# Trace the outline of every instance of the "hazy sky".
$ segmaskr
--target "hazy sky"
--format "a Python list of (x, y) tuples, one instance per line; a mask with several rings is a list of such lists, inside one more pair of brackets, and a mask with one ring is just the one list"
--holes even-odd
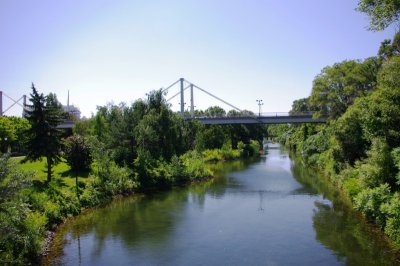
[[(15, 99), (31, 92), (31, 82), (44, 94), (55, 92), (61, 102), (66, 103), (68, 89), (70, 93), (70, 102), (79, 107), (85, 117), (96, 111), (96, 105), (104, 105), (108, 102), (118, 103), (123, 101), (129, 104), (152, 90), (167, 86), (181, 77), (185, 78), (240, 108), (254, 111), (258, 110), (256, 99), (264, 100), (263, 112), (289, 111), (293, 100), (309, 96), (314, 78), (325, 66), (348, 59), (361, 59), (376, 55), (381, 41), (394, 35), (393, 29), (378, 33), (367, 31), (368, 21), (365, 15), (355, 11), (358, 0), (220, 0), (110, 1), (0, 0), (0, 89)], [(205, 109), (211, 105), (219, 105), (227, 110), (232, 109), (195, 90), (195, 107)], [(21, 108), (14, 108), (6, 114), (20, 115)], [(172, 103), (173, 110), (178, 110), (178, 97)], [(179, 92), (177, 86), (169, 95)], [(5, 108), (11, 103), (4, 99)], [(187, 92), (185, 102), (190, 102)]]

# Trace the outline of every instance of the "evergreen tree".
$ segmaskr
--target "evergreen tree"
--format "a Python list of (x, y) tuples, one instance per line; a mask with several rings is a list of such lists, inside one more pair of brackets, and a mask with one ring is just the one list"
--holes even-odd
[(52, 174), (52, 167), (56, 164), (60, 162), (61, 140), (61, 130), (56, 127), (63, 121), (63, 113), (59, 105), (55, 96), (51, 93), (50, 97), (39, 94), (32, 83), (32, 94), (30, 94), (31, 98), (29, 99), (32, 104), (28, 106), (27, 117), (32, 127), (28, 130), (29, 139), (27, 147), (28, 149), (27, 159), (33, 161), (40, 160), (43, 156), (46, 157), (47, 165), (47, 181), (50, 182)]

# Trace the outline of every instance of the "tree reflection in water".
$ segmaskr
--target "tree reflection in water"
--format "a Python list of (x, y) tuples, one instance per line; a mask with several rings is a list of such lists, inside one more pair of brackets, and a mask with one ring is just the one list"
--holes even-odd
[(390, 242), (379, 229), (368, 223), (359, 213), (352, 209), (350, 204), (343, 195), (324, 178), (314, 173), (300, 164), (298, 159), (292, 168), (292, 172), (297, 181), (304, 185), (312, 192), (322, 195), (329, 200), (317, 200), (314, 204), (313, 226), (316, 233), (316, 239), (326, 247), (333, 251), (339, 261), (344, 261), (346, 265), (400, 265), (400, 256), (399, 252), (394, 250)]

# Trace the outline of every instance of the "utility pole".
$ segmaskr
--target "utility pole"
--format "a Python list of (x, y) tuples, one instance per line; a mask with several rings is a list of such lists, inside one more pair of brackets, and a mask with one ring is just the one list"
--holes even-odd
[(255, 100), (257, 101), (259, 108), (259, 116), (261, 116), (261, 106), (264, 105), (263, 100), (259, 99)]

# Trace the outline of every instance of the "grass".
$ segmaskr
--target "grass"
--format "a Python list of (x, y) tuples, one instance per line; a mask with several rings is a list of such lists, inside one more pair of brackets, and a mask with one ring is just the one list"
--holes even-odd
[[(17, 162), (18, 168), (22, 170), (35, 173), (34, 176), (33, 181), (45, 182), (47, 179), (47, 170), (46, 161), (44, 158), (40, 161), (31, 162), (29, 161), (24, 163), (22, 162), (23, 158), (19, 157), (10, 159)], [(58, 182), (63, 183), (64, 186), (71, 187), (75, 186), (75, 171), (74, 173), (63, 159), (60, 163), (53, 167), (53, 174), (52, 178)], [(88, 171), (84, 172), (78, 172), (78, 178), (79, 182), (86, 183), (89, 172)]]

